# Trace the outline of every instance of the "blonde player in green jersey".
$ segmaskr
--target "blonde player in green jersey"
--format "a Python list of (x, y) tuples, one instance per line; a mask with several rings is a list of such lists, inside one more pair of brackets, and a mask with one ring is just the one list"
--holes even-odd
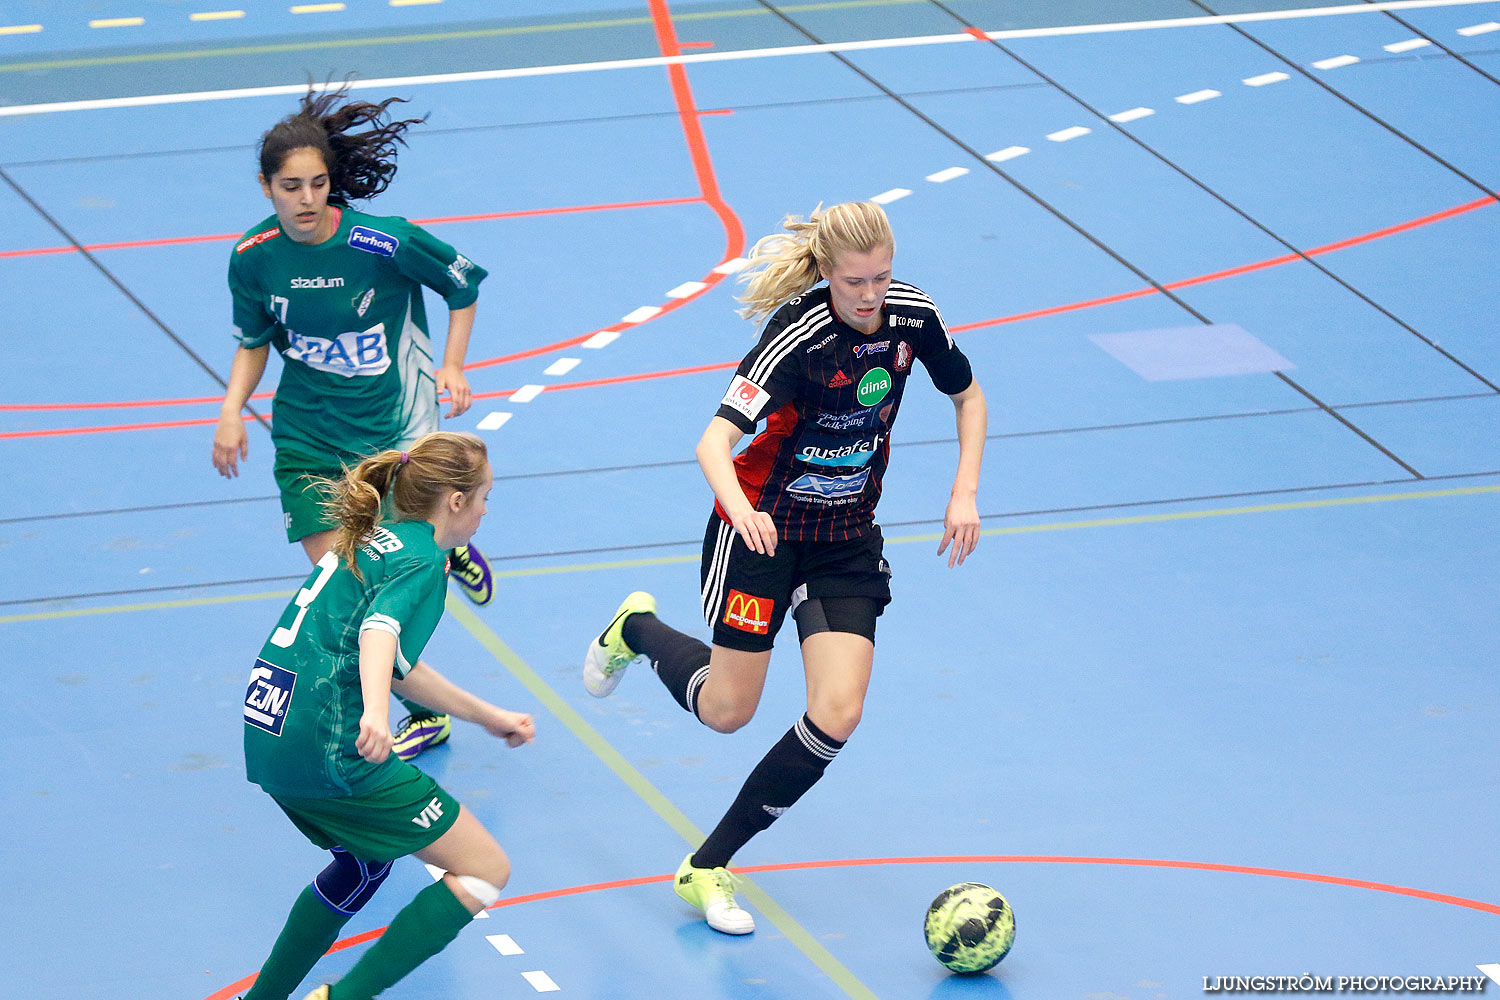
[(411, 854), (448, 872), (400, 911), (379, 940), (338, 983), (317, 987), (308, 1000), (370, 1000), (447, 945), (481, 908), (495, 903), (510, 874), (509, 859), (480, 822), (430, 777), (394, 755), (388, 712), (392, 688), (447, 714), (475, 723), (515, 747), (532, 741), (535, 727), (529, 715), (501, 709), (460, 688), (418, 660), (444, 609), (447, 550), (470, 540), (485, 514), (492, 476), (483, 441), (471, 434), (435, 432), (418, 439), (407, 451), (386, 450), (366, 459), (336, 482), (323, 481), (326, 511), (337, 526), (330, 547), (283, 613), (252, 668), (243, 710), (247, 777), (265, 789), (309, 841), (334, 853), (332, 861), (301, 894), (245, 1000), (286, 1000), (382, 882), (395, 859)]
[[(440, 393), (450, 395), (449, 418), (466, 412), (473, 396), (462, 367), (475, 316), (478, 286), (488, 273), (447, 244), (401, 217), (375, 217), (352, 209), (351, 203), (378, 195), (394, 177), (396, 147), (415, 120), (388, 121), (389, 99), (377, 104), (347, 101), (342, 91), (306, 94), (298, 112), (282, 120), (261, 138), (259, 182), (275, 213), (248, 231), (233, 249), (228, 275), (238, 347), (213, 444), (213, 464), (224, 477), (234, 477), (249, 448), (242, 410), (263, 376), (272, 346), (282, 355), (283, 367), (273, 406), (274, 475), (280, 491), (288, 541), (299, 541), (315, 565), (329, 549), (336, 531), (321, 506), (314, 480), (335, 478), (364, 456), (386, 448), (402, 448), (438, 426)], [(448, 738), (452, 721), (408, 700), (409, 714), (397, 732), (396, 754), (407, 760)], [(478, 605), (493, 599), (493, 576), (479, 549), (465, 544), (449, 555), (454, 581)], [(424, 285), (441, 295), (450, 312), (442, 363), (435, 368), (422, 291)]]

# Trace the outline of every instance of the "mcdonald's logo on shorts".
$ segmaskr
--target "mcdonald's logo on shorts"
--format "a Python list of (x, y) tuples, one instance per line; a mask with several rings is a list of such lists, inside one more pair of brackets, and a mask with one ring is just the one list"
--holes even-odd
[(763, 635), (768, 634), (771, 617), (774, 607), (774, 600), (752, 596), (731, 588), (728, 595), (723, 623), (746, 632)]

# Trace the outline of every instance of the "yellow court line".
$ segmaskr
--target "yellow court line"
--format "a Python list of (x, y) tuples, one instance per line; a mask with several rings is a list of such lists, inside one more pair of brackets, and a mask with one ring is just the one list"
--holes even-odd
[(131, 27), (144, 25), (146, 19), (142, 17), (123, 17), (119, 18), (97, 19), (89, 21), (89, 28)]
[[(654, 20), (649, 15), (518, 26), (420, 33), (392, 36), (377, 36), (203, 49), (0, 64), (0, 73), (226, 57), (310, 51), (357, 47), (428, 43), (628, 27), (654, 26)], [(790, 13), (898, 5), (925, 5), (929, 0), (838, 0), (838, 2), (790, 5), (780, 8)], [(765, 8), (755, 7), (742, 10), (674, 13), (673, 20), (677, 23), (735, 18), (772, 16)]]
[(289, 8), (290, 12), (294, 14), (300, 14), (334, 12), (346, 11), (346, 4), (341, 3), (328, 3), (295, 5)]
[(244, 10), (226, 10), (222, 11), (197, 12), (190, 14), (190, 21), (213, 21), (244, 18), (246, 15)]
[[(691, 847), (703, 842), (703, 832), (549, 685), (482, 620), (463, 599), (450, 595), (447, 602), (447, 611), (555, 717), (657, 815)], [(810, 933), (748, 877), (739, 876), (739, 888), (743, 895), (845, 994), (855, 1000), (875, 1000), (875, 996)]]
[[(1229, 516), (1240, 516), (1402, 501), (1474, 496), (1500, 493), (1500, 484), (1349, 497), (1329, 498), (1247, 506), (1241, 506), (989, 528), (981, 531), (981, 536), (997, 536), (1162, 523)], [(276, 598), (288, 599), (295, 591), (279, 591), (244, 595), (184, 599), (173, 601), (39, 612), (0, 616), (0, 624), (5, 624), (117, 613), (168, 609)], [(649, 558), (494, 571), (494, 577), (510, 579), (572, 573), (592, 572), (699, 562), (699, 553)], [(886, 537), (886, 544), (899, 544), (940, 541), (942, 533)]]
[(40, 24), (28, 24), (26, 25), (18, 25), (0, 26), (0, 35), (6, 35), (36, 33), (41, 32), (44, 27)]

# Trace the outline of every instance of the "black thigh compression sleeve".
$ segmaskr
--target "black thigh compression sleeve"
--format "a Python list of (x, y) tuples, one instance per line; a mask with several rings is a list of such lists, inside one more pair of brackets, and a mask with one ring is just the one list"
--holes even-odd
[(877, 617), (881, 609), (878, 601), (868, 597), (839, 597), (809, 598), (799, 603), (794, 611), (800, 641), (805, 641), (809, 636), (825, 632), (844, 632), (862, 636), (874, 642)]

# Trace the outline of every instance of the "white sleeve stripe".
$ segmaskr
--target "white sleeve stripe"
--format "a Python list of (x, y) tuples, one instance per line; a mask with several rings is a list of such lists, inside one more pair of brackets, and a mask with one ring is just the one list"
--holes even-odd
[[(811, 336), (831, 319), (827, 305), (819, 304), (777, 334), (764, 348), (761, 354), (752, 365), (748, 378), (762, 387), (777, 365), (803, 340)], [(804, 331), (811, 323), (811, 328)]]
[(399, 638), (401, 634), (401, 626), (399, 622), (387, 615), (372, 612), (361, 624), (360, 631), (373, 629), (387, 632)]

